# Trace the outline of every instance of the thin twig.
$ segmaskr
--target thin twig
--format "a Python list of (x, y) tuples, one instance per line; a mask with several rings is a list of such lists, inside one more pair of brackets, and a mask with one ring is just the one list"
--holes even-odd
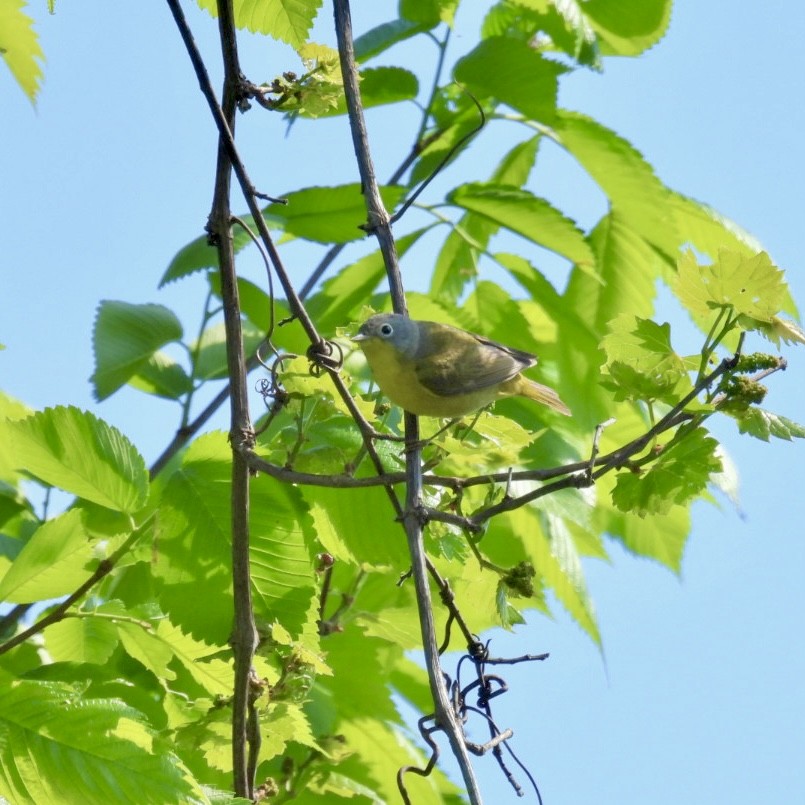
[(101, 560), (96, 569), (78, 588), (46, 615), (27, 628), (4, 643), (0, 645), (0, 656), (24, 642), (29, 638), (45, 629), (46, 627), (63, 619), (70, 607), (78, 601), (96, 584), (113, 570), (119, 560), (125, 556), (141, 536), (146, 527), (141, 525), (129, 535), (119, 548), (110, 555), (107, 559)]
[(211, 88), (207, 72), (177, 0), (167, 0), (200, 82), (211, 90), (206, 95), (219, 129), (219, 139), (214, 194), (208, 229), (217, 248), (224, 315), (228, 376), (230, 380), (231, 441), (233, 450), (231, 506), (234, 619), (231, 641), (235, 668), (232, 707), (232, 746), (234, 789), (236, 795), (251, 799), (254, 791), (253, 767), (256, 754), (253, 718), (250, 690), (252, 662), (258, 639), (252, 608), (249, 557), (249, 468), (241, 450), (243, 446), (252, 447), (254, 436), (248, 407), (247, 366), (243, 349), (242, 326), (231, 227), (231, 178), (237, 156), (233, 136), (240, 86), (240, 73), (233, 8), (230, 0), (218, 0), (218, 24), (224, 67), (223, 101), (219, 107)]

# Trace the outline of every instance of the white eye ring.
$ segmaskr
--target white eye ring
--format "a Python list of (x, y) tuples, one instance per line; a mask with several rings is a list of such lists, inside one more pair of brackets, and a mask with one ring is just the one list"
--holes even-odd
[(383, 323), (379, 329), (381, 335), (385, 337), (391, 336), (393, 333), (393, 327), (387, 323)]

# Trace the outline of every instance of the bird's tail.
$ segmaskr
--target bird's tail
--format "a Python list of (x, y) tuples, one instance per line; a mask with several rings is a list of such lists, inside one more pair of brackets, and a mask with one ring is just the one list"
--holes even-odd
[(519, 390), (520, 394), (549, 407), (567, 416), (571, 416), (571, 411), (554, 390), (548, 387), (531, 380), (523, 377), (524, 382)]

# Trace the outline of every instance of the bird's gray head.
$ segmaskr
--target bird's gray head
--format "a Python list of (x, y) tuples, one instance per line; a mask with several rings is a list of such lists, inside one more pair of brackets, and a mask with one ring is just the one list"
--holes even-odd
[(416, 353), (419, 340), (419, 329), (416, 322), (402, 315), (393, 313), (389, 314), (384, 313), (373, 316), (363, 323), (352, 340), (358, 342), (365, 341), (372, 338), (377, 338), (390, 343), (398, 350), (408, 357), (413, 357)]

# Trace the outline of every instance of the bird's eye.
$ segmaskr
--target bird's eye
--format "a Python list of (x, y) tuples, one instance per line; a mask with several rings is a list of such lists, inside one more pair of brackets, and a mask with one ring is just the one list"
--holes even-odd
[(393, 328), (390, 324), (386, 323), (379, 328), (381, 335), (387, 337), (393, 335)]

